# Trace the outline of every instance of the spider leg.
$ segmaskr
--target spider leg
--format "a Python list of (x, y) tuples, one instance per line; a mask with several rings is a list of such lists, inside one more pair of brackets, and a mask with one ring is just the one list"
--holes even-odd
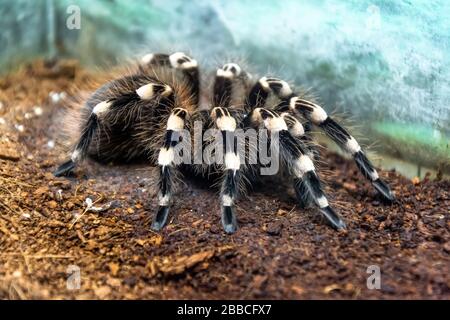
[(232, 97), (232, 91), (233, 85), (236, 80), (239, 80), (241, 84), (245, 87), (247, 87), (248, 80), (252, 77), (250, 74), (243, 70), (241, 68), (238, 64), (234, 63), (226, 63), (223, 67), (218, 69), (216, 75), (214, 82), (213, 93), (213, 106), (220, 106), (228, 108), (230, 105)]
[(235, 133), (237, 122), (235, 118), (231, 113), (229, 109), (231, 103), (233, 80), (238, 78), (242, 73), (241, 69), (237, 64), (231, 63), (223, 66), (223, 68), (217, 70), (213, 91), (213, 106), (215, 106), (211, 112), (211, 116), (217, 128), (221, 131), (224, 151), (224, 165), (223, 174), (220, 197), (221, 201), (221, 220), (225, 232), (229, 234), (234, 233), (237, 229), (237, 221), (234, 208), (234, 202), (238, 195), (239, 191), (239, 183), (241, 175), (241, 162), (237, 150), (237, 140)]
[(161, 229), (166, 224), (169, 212), (169, 208), (172, 198), (175, 171), (178, 165), (175, 158), (176, 155), (174, 149), (176, 145), (180, 142), (180, 131), (184, 129), (185, 125), (185, 121), (188, 114), (187, 110), (182, 108), (175, 108), (172, 111), (167, 121), (166, 127), (166, 131), (163, 145), (160, 149), (158, 157), (159, 177), (159, 191), (158, 195), (159, 205), (155, 218), (152, 223), (151, 228), (157, 231)]
[(169, 55), (170, 54), (157, 53), (153, 54), (151, 53), (146, 55), (141, 58), (141, 62), (145, 65), (165, 66), (179, 70), (181, 70), (184, 75), (188, 81), (194, 105), (198, 105), (200, 96), (200, 78), (198, 64), (196, 60), (192, 58), (181, 52), (176, 52)]
[(173, 99), (173, 90), (167, 85), (161, 83), (153, 82), (142, 86), (133, 92), (120, 95), (113, 98), (97, 103), (92, 107), (88, 101), (87, 106), (92, 109), (82, 129), (82, 132), (71, 154), (70, 159), (63, 163), (55, 170), (54, 175), (58, 177), (68, 175), (75, 169), (76, 165), (84, 160), (88, 154), (89, 147), (99, 127), (99, 124), (104, 118), (116, 113), (127, 106), (139, 101), (153, 100), (156, 96), (165, 97), (169, 99)]
[(370, 161), (366, 156), (356, 139), (344, 128), (329, 116), (327, 114), (323, 108), (315, 103), (296, 97), (290, 97), (289, 104), (291, 110), (301, 113), (306, 118), (323, 130), (341, 149), (352, 155), (358, 168), (365, 178), (371, 181), (372, 184), (379, 193), (388, 201), (393, 201), (395, 197), (387, 183), (380, 178), (376, 170)]
[[(71, 155), (71, 158), (59, 166), (54, 172), (54, 176), (58, 177), (68, 175), (75, 169), (76, 163), (81, 161), (87, 155), (87, 151), (96, 130), (98, 126), (98, 117), (96, 112), (92, 112), (83, 128), (82, 133), (74, 150)], [(104, 102), (104, 106), (108, 104), (108, 102)]]
[[(294, 138), (302, 140), (308, 149), (308, 155), (311, 159), (315, 159), (318, 157), (318, 153), (312, 144), (311, 125), (308, 120), (303, 124), (298, 120), (283, 99), (290, 97), (293, 93), (288, 83), (277, 78), (263, 77), (254, 84), (249, 93), (246, 102), (246, 108), (247, 112), (251, 112), (255, 108), (261, 108), (265, 106), (270, 93), (274, 93), (281, 101), (274, 109), (282, 113), (281, 115), (286, 122), (289, 131)], [(313, 201), (309, 195), (304, 181), (300, 178), (298, 178), (295, 190), (301, 207), (307, 208)]]
[[(293, 115), (288, 112), (284, 112), (279, 115), (284, 119), (284, 120), (292, 137), (296, 140), (300, 140), (298, 143), (302, 144), (307, 151), (307, 156), (312, 160), (316, 160), (316, 150), (312, 144), (311, 137), (307, 133), (307, 128)], [(296, 185), (295, 189), (297, 198), (302, 208), (306, 208), (310, 206), (314, 201), (309, 195), (308, 189), (305, 181), (301, 178), (296, 178)]]
[(289, 109), (293, 112), (297, 112), (312, 123), (322, 129), (332, 140), (336, 142), (339, 147), (352, 155), (359, 169), (365, 178), (371, 181), (376, 190), (388, 201), (393, 201), (395, 198), (387, 183), (380, 178), (375, 168), (366, 156), (355, 138), (348, 133), (348, 131), (331, 118), (322, 107), (315, 103), (301, 98), (295, 95), (287, 82), (276, 78), (269, 78), (263, 77), (258, 82), (254, 88), (261, 88), (260, 90), (265, 91), (266, 99), (268, 94), (272, 91), (281, 101), (278, 110), (284, 110)]
[(225, 108), (231, 107), (230, 106), (232, 95), (233, 78), (242, 71), (239, 66), (229, 66), (231, 65), (226, 65), (222, 68), (217, 69), (216, 76), (214, 81), (213, 92), (213, 97), (212, 106), (221, 106)]
[(211, 116), (214, 120), (217, 127), (221, 132), (223, 141), (224, 153), (224, 162), (223, 177), (220, 197), (221, 201), (222, 223), (225, 232), (232, 233), (237, 230), (237, 224), (234, 207), (234, 202), (238, 194), (240, 174), (240, 168), (241, 164), (239, 156), (237, 153), (237, 147), (236, 138), (234, 132), (236, 128), (236, 120), (226, 108), (216, 107), (211, 111)]
[[(248, 113), (255, 108), (261, 108), (265, 107), (269, 94), (273, 93), (282, 101), (272, 109), (276, 111), (282, 113), (283, 118), (284, 118), (283, 114), (289, 114), (294, 117), (297, 115), (289, 109), (289, 105), (284, 100), (294, 95), (293, 92), (288, 83), (280, 79), (269, 77), (262, 77), (254, 84), (249, 93), (246, 101), (245, 108)], [(297, 123), (289, 128), (290, 132), (295, 136), (297, 136), (306, 143), (315, 159), (318, 157), (318, 151), (312, 146), (311, 123), (308, 119), (304, 119), (303, 124), (299, 122), (300, 126)], [(301, 130), (301, 135), (297, 134), (291, 130)]]
[(272, 133), (278, 133), (278, 140), (280, 153), (287, 164), (294, 177), (294, 187), (297, 195), (301, 197), (306, 193), (332, 225), (335, 229), (346, 229), (345, 223), (342, 219), (330, 206), (322, 188), (320, 180), (317, 174), (312, 160), (308, 155), (308, 149), (301, 140), (295, 139), (289, 131), (285, 120), (277, 112), (262, 108), (255, 108), (250, 116), (252, 123), (257, 124), (261, 124)]
[[(262, 77), (256, 82), (250, 90), (247, 97), (245, 106), (247, 112), (251, 112), (254, 108), (261, 108), (265, 107), (268, 98), (271, 93), (273, 93), (279, 98), (283, 101), (284, 98), (292, 97), (293, 92), (288, 83), (284, 81), (277, 78), (269, 77)], [(280, 104), (277, 111), (287, 111), (289, 108), (284, 108), (284, 104)], [(281, 109), (283, 106), (284, 110)]]

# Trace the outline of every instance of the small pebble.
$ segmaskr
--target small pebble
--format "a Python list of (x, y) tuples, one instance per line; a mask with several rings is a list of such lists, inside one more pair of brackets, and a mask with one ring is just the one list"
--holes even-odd
[(56, 201), (52, 200), (53, 201), (49, 201), (47, 204), (50, 208), (55, 209), (58, 205)]
[(20, 125), (16, 124), (15, 127), (19, 132), (24, 132), (25, 129), (23, 125)]
[(48, 148), (53, 149), (55, 146), (55, 141), (53, 140), (49, 140), (47, 143)]
[(58, 189), (56, 193), (56, 197), (58, 201), (62, 201), (63, 200), (62, 193), (62, 189)]
[(60, 99), (60, 95), (56, 92), (51, 91), (49, 94), (49, 96), (51, 100), (53, 103), (57, 103)]
[(35, 106), (33, 109), (35, 115), (37, 116), (41, 116), (43, 113), (43, 111), (41, 107), (39, 106)]
[(65, 98), (66, 97), (66, 93), (64, 92), (59, 92), (61, 93), (51, 91), (49, 94), (50, 100), (51, 98), (52, 103), (58, 103), (60, 100)]

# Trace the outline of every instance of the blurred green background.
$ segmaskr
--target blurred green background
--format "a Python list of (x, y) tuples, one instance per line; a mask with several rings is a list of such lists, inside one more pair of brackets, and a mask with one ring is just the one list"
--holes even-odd
[[(218, 63), (235, 57), (247, 59), (255, 71), (264, 74), (268, 72), (292, 80), (306, 88), (313, 88), (327, 109), (350, 117), (365, 137), (367, 146), (376, 141), (378, 151), (386, 161), (380, 164), (388, 168), (395, 167), (409, 176), (417, 175), (420, 167), (450, 171), (450, 2), (443, 0), (378, 1), (373, 0), (297, 1), (257, 1), (243, 0), (239, 1), (123, 0), (34, 0), (0, 0), (0, 71), (4, 73), (14, 69), (22, 63), (40, 57), (63, 57), (78, 58), (84, 66), (103, 66), (120, 63), (125, 59), (149, 52), (187, 51), (194, 55), (206, 69), (216, 67)], [(69, 29), (67, 23), (79, 9), (80, 29)]]

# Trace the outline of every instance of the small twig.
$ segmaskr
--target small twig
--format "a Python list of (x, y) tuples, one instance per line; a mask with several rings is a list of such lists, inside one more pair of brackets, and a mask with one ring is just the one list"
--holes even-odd
[(11, 212), (15, 214), (19, 214), (19, 212), (17, 212), (12, 209), (1, 201), (0, 200), (0, 205)]
[(28, 255), (24, 253), (2, 253), (0, 256), (25, 256), (29, 259), (46, 259), (44, 258), (53, 259), (69, 259), (74, 258), (73, 256), (61, 255), (55, 255), (51, 254), (45, 255)]
[(29, 263), (29, 261), (28, 256), (24, 253), (22, 249), (20, 249), (22, 255), (24, 259), (25, 264), (27, 268), (29, 274), (33, 273), (32, 272), (32, 269)]
[(167, 236), (170, 236), (174, 234), (178, 233), (182, 231), (189, 230), (189, 228), (185, 227), (186, 228), (182, 228), (174, 231), (168, 234), (170, 235)]
[(14, 184), (20, 185), (31, 188), (34, 187), (34, 186), (23, 182), (18, 180), (19, 179), (13, 178), (11, 179), (5, 178), (1, 176), (0, 175), (0, 180), (1, 180), (13, 183)]
[(72, 229), (75, 224), (80, 220), (93, 204), (97, 203), (101, 198), (101, 196), (99, 199), (92, 203), (91, 201), (90, 204), (87, 200), (87, 199), (91, 199), (89, 198), (86, 199), (86, 203), (87, 205), (84, 211), (83, 211), (81, 215), (79, 215), (71, 225), (69, 228), (70, 229)]
[(16, 287), (14, 283), (12, 282), (10, 286), (10, 291), (9, 294), (11, 299), (15, 299), (14, 298), (12, 295), (12, 291), (11, 289), (15, 289), (14, 290), (21, 300), (27, 300), (27, 298), (23, 291), (20, 288)]
[(94, 203), (90, 198), (86, 198), (85, 203), (86, 203), (86, 207), (82, 214), (76, 218), (76, 219), (69, 228), (70, 229), (74, 228), (73, 227), (81, 218), (86, 212), (102, 212), (107, 210), (114, 206), (115, 202), (116, 201), (112, 201), (105, 205), (100, 207), (94, 206), (97, 203), (102, 200), (103, 200), (104, 197), (100, 195), (100, 196)]
[(8, 188), (1, 186), (0, 187), (0, 188), (4, 190), (10, 194), (12, 197), (13, 195), (13, 194)]

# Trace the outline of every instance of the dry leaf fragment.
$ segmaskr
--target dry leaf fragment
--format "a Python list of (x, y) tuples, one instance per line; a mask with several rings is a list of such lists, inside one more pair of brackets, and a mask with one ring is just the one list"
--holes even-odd
[(102, 286), (94, 290), (96, 296), (97, 296), (101, 299), (105, 299), (111, 292), (111, 288), (108, 286)]
[(112, 275), (115, 276), (116, 276), (119, 270), (119, 264), (112, 262), (108, 264), (108, 266), (110, 270)]
[(224, 246), (218, 248), (204, 251), (188, 256), (187, 255), (175, 257), (171, 256), (163, 257), (155, 257), (152, 261), (148, 262), (146, 267), (150, 271), (151, 275), (155, 275), (158, 273), (162, 273), (166, 275), (174, 275), (181, 274), (187, 270), (200, 265), (199, 271), (200, 270), (210, 267), (209, 266), (208, 260), (223, 253), (232, 249), (232, 246)]
[(331, 292), (335, 290), (339, 290), (340, 288), (341, 287), (337, 284), (331, 284), (333, 285), (329, 285), (324, 288), (323, 291), (325, 294), (329, 294)]

